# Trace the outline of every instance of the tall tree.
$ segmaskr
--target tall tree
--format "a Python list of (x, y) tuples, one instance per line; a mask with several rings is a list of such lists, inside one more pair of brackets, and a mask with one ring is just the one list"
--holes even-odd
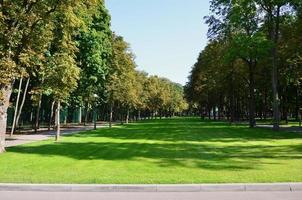
[(97, 0), (84, 1), (80, 0), (70, 1), (51, 0), (33, 1), (27, 1), (15, 0), (17, 1), (1, 0), (0, 5), (0, 86), (0, 152), (4, 152), (7, 115), (7, 110), (14, 81), (18, 78), (25, 76), (30, 71), (38, 69), (39, 65), (31, 65), (31, 61), (39, 62), (43, 61), (46, 52), (53, 37), (53, 31), (55, 27), (54, 21), (57, 13), (63, 13), (67, 16), (65, 22), (70, 23), (78, 23), (78, 21), (72, 21), (74, 18), (74, 11), (81, 11), (80, 7), (84, 8), (89, 7), (95, 4)]

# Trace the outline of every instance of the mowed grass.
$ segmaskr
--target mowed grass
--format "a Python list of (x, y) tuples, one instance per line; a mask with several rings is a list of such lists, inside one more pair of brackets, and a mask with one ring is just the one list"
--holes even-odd
[(175, 119), (151, 120), (110, 129), (105, 128), (95, 131), (85, 132), (76, 135), (63, 137), (60, 143), (49, 141), (39, 142), (7, 149), (7, 153), (0, 155), (0, 183), (81, 183), (90, 184), (94, 183), (107, 184), (116, 184), (193, 183), (281, 182), (302, 182), (302, 135), (298, 133), (280, 132), (275, 132), (265, 129), (250, 129), (244, 125), (231, 126), (227, 123), (219, 122), (202, 121), (196, 118), (173, 118)]

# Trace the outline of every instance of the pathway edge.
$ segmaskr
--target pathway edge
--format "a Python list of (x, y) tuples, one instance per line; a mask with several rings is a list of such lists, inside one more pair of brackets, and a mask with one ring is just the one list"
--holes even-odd
[(226, 191), (239, 192), (262, 191), (285, 191), (289, 192), (302, 191), (302, 183), (275, 183), (269, 184), (265, 183), (239, 184), (241, 183), (235, 184), (152, 184), (148, 185), (140, 184), (78, 184), (26, 184), (0, 183), (0, 191), (31, 191), (54, 192), (221, 192)]

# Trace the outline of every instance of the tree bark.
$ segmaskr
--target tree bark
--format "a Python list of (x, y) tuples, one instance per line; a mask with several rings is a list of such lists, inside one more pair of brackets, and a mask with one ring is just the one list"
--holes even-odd
[(268, 108), (267, 104), (268, 100), (267, 102), (267, 92), (268, 94), (267, 90), (265, 90), (264, 99), (264, 120), (268, 119), (267, 118), (267, 113), (268, 109), (267, 106)]
[(42, 98), (42, 94), (40, 94), (39, 97), (38, 107), (37, 108), (35, 122), (35, 127), (34, 130), (36, 134), (37, 132), (37, 131), (40, 127), (39, 128), (40, 112)]
[(130, 112), (128, 108), (127, 110), (125, 123), (128, 124), (129, 122), (129, 112)]
[(120, 116), (120, 124), (123, 125), (124, 123), (124, 115), (121, 111)]
[(221, 95), (219, 95), (219, 102), (218, 115), (218, 119), (221, 120), (223, 119), (223, 96)]
[(230, 121), (232, 124), (235, 120), (235, 93), (234, 89), (233, 80), (232, 81), (231, 87), (231, 91), (230, 106)]
[(18, 113), (16, 120), (16, 128), (19, 124), (19, 121), (22, 111), (26, 98), (28, 88), (30, 80), (30, 78), (28, 78), (26, 84), (24, 91), (22, 100)]
[(96, 109), (96, 105), (94, 105), (93, 110), (93, 118), (94, 130), (98, 129), (97, 128), (96, 124), (97, 120), (97, 114)]
[(137, 119), (139, 122), (141, 119), (141, 112), (142, 111), (138, 110), (138, 114)]
[(276, 57), (276, 50), (274, 47), (273, 54), (273, 61), (272, 78), (272, 82), (273, 100), (273, 129), (275, 130), (279, 130), (280, 115), (279, 110), (279, 96), (277, 88), (278, 81), (277, 78), (277, 74)]
[(300, 119), (299, 114), (300, 116), (299, 110), (299, 106), (300, 108), (299, 103), (299, 90), (297, 85), (296, 88), (296, 92), (295, 107), (295, 111), (296, 121), (297, 121)]
[[(274, 44), (274, 46), (272, 49), (272, 81), (273, 101), (273, 129), (275, 130), (279, 130), (280, 116), (279, 100), (278, 87), (278, 76), (277, 57), (277, 50), (279, 34), (280, 7), (279, 5), (277, 9), (277, 13), (276, 17), (271, 16), (271, 22), (273, 22), (275, 21), (274, 25), (271, 29), (271, 38)], [(275, 18), (275, 20), (272, 19)]]
[(57, 127), (55, 141), (58, 142), (60, 138), (60, 107), (61, 107), (60, 105), (60, 101), (58, 101), (57, 104), (56, 117)]
[(16, 103), (15, 108), (13, 120), (12, 126), (10, 134), (11, 138), (12, 137), (15, 129), (17, 114), (18, 114), (18, 109), (20, 97), (22, 86), (23, 78), (20, 78), (18, 91)]
[(78, 121), (80, 121), (77, 123), (81, 124), (82, 122), (82, 107), (79, 107)]
[(88, 121), (89, 105), (88, 103), (87, 105), (85, 114), (84, 125), (85, 126), (86, 126)]
[(213, 116), (215, 122), (217, 119), (216, 105), (214, 105), (213, 108)]
[(249, 65), (249, 98), (249, 124), (250, 128), (254, 128), (256, 126), (255, 115), (255, 85), (254, 76), (254, 72), (255, 64), (254, 66), (251, 62)]
[(53, 114), (55, 102), (54, 100), (51, 105), (50, 118), (49, 119), (48, 128), (49, 132), (51, 128), (51, 125), (53, 117)]
[(11, 83), (4, 86), (1, 86), (1, 92), (3, 99), (0, 100), (0, 153), (5, 152), (5, 140), (7, 121), (7, 110), (9, 106), (9, 101), (12, 91), (13, 83)]
[(112, 128), (113, 112), (113, 106), (111, 102), (110, 106), (110, 110), (109, 123), (109, 127)]

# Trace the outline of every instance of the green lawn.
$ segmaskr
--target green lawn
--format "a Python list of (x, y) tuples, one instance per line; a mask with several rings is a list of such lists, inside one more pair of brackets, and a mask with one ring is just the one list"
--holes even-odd
[(202, 122), (198, 119), (188, 118), (174, 118), (176, 119), (153, 120), (110, 129), (105, 128), (95, 131), (81, 133), (76, 135), (63, 137), (60, 143), (49, 141), (39, 142), (8, 149), (7, 153), (0, 155), (0, 182), (53, 183), (173, 183), (199, 183), (252, 182), (302, 182), (302, 135), (297, 133), (275, 132), (264, 129), (250, 129), (243, 125), (230, 126), (226, 123), (206, 121)]

